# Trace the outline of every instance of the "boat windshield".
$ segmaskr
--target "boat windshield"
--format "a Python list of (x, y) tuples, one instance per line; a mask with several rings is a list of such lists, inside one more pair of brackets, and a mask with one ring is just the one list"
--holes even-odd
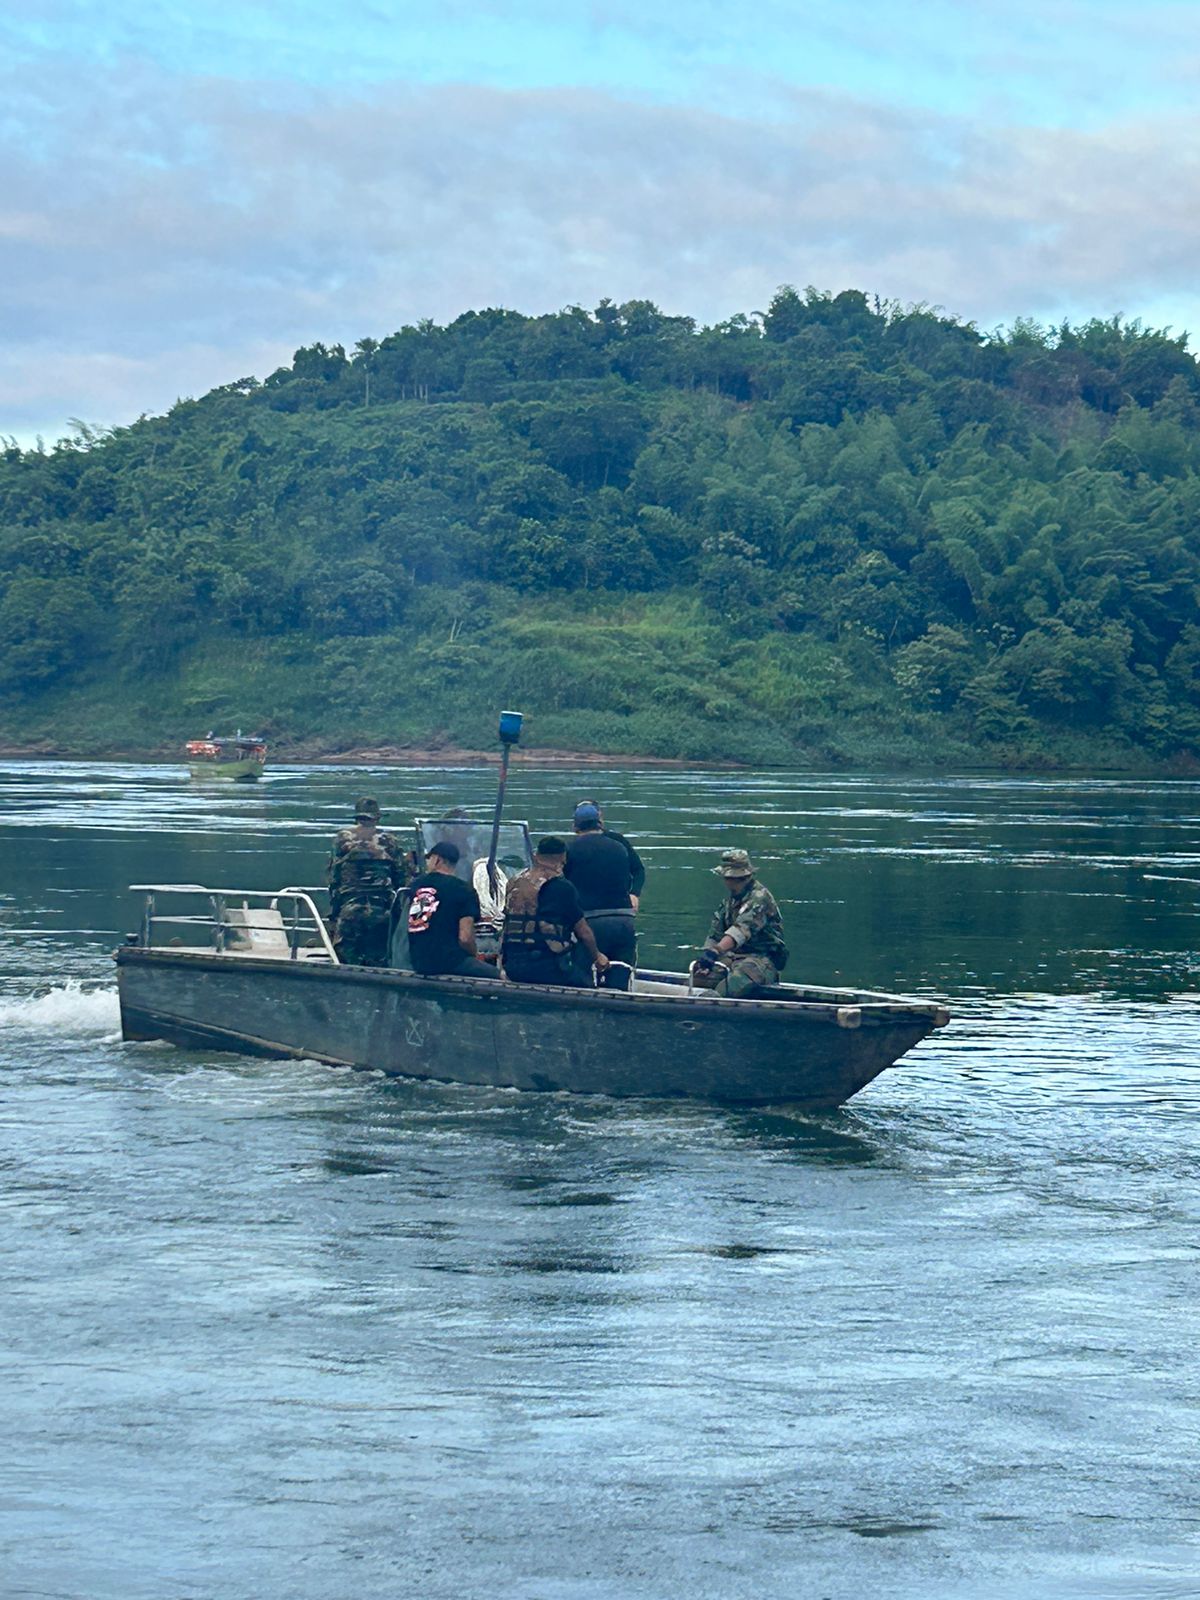
[[(424, 870), (427, 853), (435, 843), (452, 842), (459, 848), (460, 856), (454, 874), (467, 883), (471, 883), (475, 862), (488, 856), (491, 841), (492, 821), (465, 818), (446, 818), (437, 820), (417, 819), (418, 851), (419, 866)], [(509, 877), (532, 864), (532, 852), (528, 824), (524, 822), (503, 822), (500, 827), (496, 859)]]

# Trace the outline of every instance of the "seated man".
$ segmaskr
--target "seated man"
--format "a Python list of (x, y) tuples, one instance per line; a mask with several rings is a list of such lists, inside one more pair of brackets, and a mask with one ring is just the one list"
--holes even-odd
[(502, 954), (505, 976), (516, 982), (592, 987), (591, 967), (602, 973), (608, 968), (608, 958), (599, 951), (594, 935), (584, 916), (576, 889), (562, 877), (567, 847), (559, 837), (545, 837), (537, 845), (533, 866), (510, 880), (506, 891)]
[(475, 926), (481, 910), (476, 892), (456, 876), (454, 870), (461, 856), (458, 847), (449, 841), (436, 844), (427, 853), (427, 870), (415, 878), (409, 888), (408, 911), (408, 932), (410, 959), (414, 970), (423, 975), (450, 975), (500, 979), (498, 968), (477, 958)]
[(747, 998), (759, 987), (776, 984), (788, 958), (779, 908), (771, 892), (755, 879), (755, 871), (746, 850), (733, 849), (723, 852), (719, 866), (711, 870), (725, 881), (726, 897), (714, 915), (705, 946), (693, 966), (694, 983), (733, 998)]

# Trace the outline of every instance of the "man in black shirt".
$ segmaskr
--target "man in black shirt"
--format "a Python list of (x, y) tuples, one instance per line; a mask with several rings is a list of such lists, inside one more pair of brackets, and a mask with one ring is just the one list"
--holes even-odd
[(636, 966), (636, 933), (635, 916), (645, 879), (645, 868), (632, 844), (623, 835), (604, 828), (601, 810), (594, 800), (581, 800), (574, 810), (574, 836), (568, 843), (565, 876), (577, 889), (584, 914), (600, 949), (613, 961)]
[(409, 889), (408, 916), (409, 951), (413, 969), (423, 975), (452, 975), (499, 979), (499, 968), (478, 959), (475, 940), (475, 924), (481, 912), (476, 891), (457, 877), (454, 870), (461, 856), (457, 845), (448, 841), (435, 844), (428, 852), (426, 871), (414, 879)]
[[(512, 879), (507, 886), (502, 951), (505, 976), (517, 982), (591, 987), (591, 965), (601, 973), (607, 971), (608, 959), (599, 949), (584, 915), (576, 889), (562, 877), (567, 847), (560, 838), (548, 837), (538, 842), (533, 866)], [(577, 957), (586, 957), (586, 965)]]

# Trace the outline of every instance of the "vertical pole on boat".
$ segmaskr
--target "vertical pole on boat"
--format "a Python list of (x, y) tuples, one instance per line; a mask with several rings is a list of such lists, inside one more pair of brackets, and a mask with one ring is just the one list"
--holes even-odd
[(501, 764), (488, 860), (488, 883), (494, 898), (497, 890), (496, 860), (499, 834), (511, 749), (519, 740), (523, 718), (523, 713), (511, 711), (501, 711), (499, 721), (499, 737), (501, 744)]

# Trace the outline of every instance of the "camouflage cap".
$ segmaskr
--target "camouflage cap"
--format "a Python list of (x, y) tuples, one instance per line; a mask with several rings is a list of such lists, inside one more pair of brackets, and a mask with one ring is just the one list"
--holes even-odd
[(722, 852), (719, 865), (711, 870), (716, 874), (725, 878), (754, 876), (756, 869), (750, 859), (748, 852), (742, 849), (730, 849)]
[(359, 798), (355, 805), (355, 815), (357, 819), (364, 819), (379, 822), (381, 815), (381, 811), (378, 801), (372, 797)]

